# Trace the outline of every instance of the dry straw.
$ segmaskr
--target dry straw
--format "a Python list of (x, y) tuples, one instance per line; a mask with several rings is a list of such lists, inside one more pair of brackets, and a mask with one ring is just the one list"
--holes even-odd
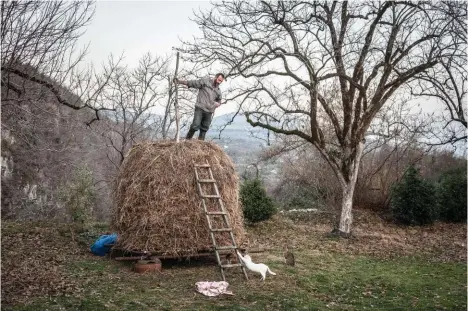
[[(196, 184), (193, 165), (209, 162), (225, 207), (227, 211), (236, 241), (240, 245), (245, 235), (242, 212), (238, 196), (238, 178), (231, 160), (220, 147), (213, 143), (195, 140), (191, 140), (178, 143), (166, 141), (164, 142), (137, 144), (130, 150), (121, 167), (115, 190), (115, 209), (113, 221), (113, 227), (119, 234), (118, 248), (130, 251), (146, 251), (162, 255), (182, 256), (208, 250), (212, 248), (208, 225)], [(216, 233), (218, 245), (231, 245), (229, 235), (225, 233)], [(219, 210), (216, 199), (206, 199), (209, 211)], [(224, 228), (221, 216), (214, 216), (213, 227)], [(204, 194), (214, 194), (213, 184), (203, 184)], [(200, 168), (201, 178), (208, 179), (207, 169)]]

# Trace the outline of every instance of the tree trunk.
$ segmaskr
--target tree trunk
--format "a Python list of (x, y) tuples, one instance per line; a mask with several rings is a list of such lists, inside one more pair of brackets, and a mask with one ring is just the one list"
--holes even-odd
[(350, 233), (352, 222), (352, 217), (353, 197), (357, 179), (359, 167), (364, 146), (364, 145), (361, 141), (357, 146), (355, 157), (352, 162), (351, 165), (349, 180), (347, 183), (344, 178), (341, 180), (343, 192), (342, 203), (342, 207), (339, 225), (339, 230), (341, 234), (345, 235), (349, 235)]

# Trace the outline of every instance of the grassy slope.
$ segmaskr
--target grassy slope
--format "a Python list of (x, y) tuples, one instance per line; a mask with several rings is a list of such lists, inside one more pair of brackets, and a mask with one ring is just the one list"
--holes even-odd
[[(250, 280), (246, 282), (239, 271), (230, 270), (227, 276), (234, 295), (211, 298), (205, 297), (193, 291), (195, 282), (203, 280), (220, 280), (216, 266), (205, 261), (196, 261), (177, 263), (164, 263), (163, 274), (139, 275), (131, 272), (131, 265), (92, 256), (79, 244), (80, 236), (73, 236), (66, 226), (6, 224), (3, 229), (2, 260), (2, 310), (233, 310), (466, 310), (466, 246), (463, 242), (466, 226), (439, 224), (431, 227), (403, 229), (382, 223), (374, 219), (363, 218), (356, 221), (356, 237), (349, 240), (330, 238), (323, 234), (330, 228), (322, 222), (294, 222), (278, 217), (273, 220), (248, 229), (250, 247), (265, 247), (268, 251), (252, 254), (253, 260), (267, 263), (278, 276), (268, 276), (265, 282), (259, 281), (259, 276), (250, 274)], [(286, 243), (293, 245), (298, 263), (294, 268), (282, 264), (282, 246)], [(36, 267), (36, 271), (28, 272), (30, 267)], [(39, 269), (44, 272), (34, 277)], [(413, 244), (419, 239), (418, 247)]]

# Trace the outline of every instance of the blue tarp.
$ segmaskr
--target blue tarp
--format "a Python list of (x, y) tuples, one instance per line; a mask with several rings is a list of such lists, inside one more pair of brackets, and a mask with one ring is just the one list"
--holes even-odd
[(91, 252), (96, 255), (101, 256), (105, 256), (110, 250), (111, 246), (107, 246), (107, 244), (113, 244), (116, 242), (118, 235), (114, 233), (110, 235), (103, 235), (99, 237), (96, 241), (91, 247)]

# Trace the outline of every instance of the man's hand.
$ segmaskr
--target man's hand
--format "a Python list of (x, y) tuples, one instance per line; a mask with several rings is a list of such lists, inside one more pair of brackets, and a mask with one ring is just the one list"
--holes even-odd
[(175, 77), (174, 76), (173, 81), (175, 84), (179, 84), (184, 85), (188, 87), (188, 81), (184, 80), (181, 80)]
[(217, 108), (222, 104), (220, 102), (215, 102), (215, 107)]

